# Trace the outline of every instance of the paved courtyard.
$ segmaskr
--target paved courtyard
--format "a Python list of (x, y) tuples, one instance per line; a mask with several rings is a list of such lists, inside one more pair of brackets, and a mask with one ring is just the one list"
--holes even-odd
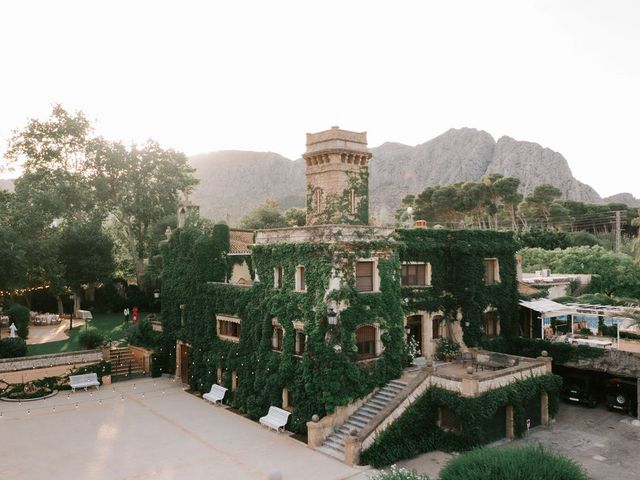
[(155, 379), (144, 378), (101, 387), (100, 391), (68, 393), (64, 392), (46, 400), (18, 403), (0, 402), (0, 431), (6, 447), (3, 455), (1, 479), (6, 480), (22, 480), (50, 478), (109, 479), (190, 479), (266, 479), (271, 472), (280, 471), (283, 480), (296, 479), (352, 479), (365, 480), (371, 475), (362, 468), (352, 468), (309, 448), (285, 434), (276, 434), (243, 417), (221, 407), (216, 407), (182, 390), (181, 386), (167, 378)]
[(633, 425), (634, 418), (614, 412), (609, 412), (603, 404), (594, 409), (561, 402), (556, 421), (550, 428), (540, 427), (532, 430), (529, 436), (506, 445), (521, 445), (527, 443), (539, 443), (551, 450), (566, 456), (578, 462), (593, 480), (626, 479), (624, 480), (640, 479), (640, 459), (637, 454), (640, 449), (640, 426)]

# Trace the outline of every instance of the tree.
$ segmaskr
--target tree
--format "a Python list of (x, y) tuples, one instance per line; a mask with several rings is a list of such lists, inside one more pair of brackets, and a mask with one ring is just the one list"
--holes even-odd
[(544, 228), (549, 228), (551, 224), (551, 207), (555, 200), (561, 196), (560, 190), (553, 186), (548, 184), (543, 184), (537, 186), (525, 199), (519, 208), (520, 215), (524, 223), (536, 222), (541, 223)]
[(241, 220), (240, 225), (243, 228), (254, 230), (262, 229), (281, 228), (288, 226), (287, 221), (283, 215), (279, 212), (277, 204), (272, 200), (266, 200), (265, 203), (258, 206)]
[(47, 233), (54, 221), (84, 222), (101, 221), (110, 213), (118, 223), (124, 234), (138, 280), (141, 285), (144, 271), (144, 260), (149, 248), (151, 226), (165, 216), (176, 211), (179, 193), (188, 194), (197, 182), (184, 154), (160, 147), (156, 142), (149, 141), (141, 147), (135, 146), (128, 148), (121, 144), (94, 137), (90, 123), (81, 112), (70, 114), (60, 105), (55, 105), (49, 120), (30, 120), (24, 129), (15, 133), (10, 141), (7, 156), (12, 163), (23, 163), (24, 173), (16, 183), (16, 195), (21, 199), (17, 203), (32, 211), (36, 209), (41, 218), (38, 225), (31, 214), (29, 228), (32, 238), (40, 238), (38, 231)]
[(0, 256), (0, 290), (9, 290), (23, 284), (26, 280), (26, 261), (24, 248), (22, 240), (13, 226), (12, 212), (14, 208), (14, 199), (15, 195), (0, 189), (0, 252), (3, 252)]
[(500, 198), (502, 203), (508, 212), (511, 220), (511, 228), (515, 231), (517, 228), (517, 219), (516, 215), (517, 207), (523, 199), (523, 195), (517, 191), (520, 184), (520, 179), (513, 177), (504, 177), (497, 180), (493, 185), (494, 188)]
[(112, 277), (115, 266), (113, 255), (113, 242), (103, 231), (100, 223), (94, 222), (66, 224), (62, 232), (59, 251), (60, 261), (65, 267), (65, 279), (68, 286), (73, 290), (75, 299), (74, 311), (80, 310), (81, 286), (85, 284), (90, 285), (96, 282), (105, 282)]
[(16, 193), (31, 200), (33, 206), (38, 207), (50, 219), (62, 217), (74, 219), (98, 209), (104, 214), (102, 207), (93, 195), (94, 191), (91, 184), (93, 170), (87, 154), (87, 147), (91, 138), (92, 126), (81, 111), (70, 115), (61, 105), (55, 105), (48, 120), (31, 119), (23, 129), (15, 132), (9, 141), (6, 157), (12, 164), (21, 164), (25, 172), (16, 183)]
[(129, 148), (117, 142), (108, 142), (103, 139), (95, 139), (89, 147), (94, 174), (93, 183), (97, 193), (97, 197), (103, 200), (124, 232), (129, 252), (133, 260), (138, 284), (143, 285), (144, 261), (148, 252), (153, 225), (168, 215), (176, 211), (180, 192), (188, 194), (198, 182), (193, 175), (194, 169), (189, 166), (185, 155), (172, 149), (162, 149), (157, 142), (149, 141), (141, 147), (135, 145)]
[(598, 246), (583, 246), (551, 251), (536, 248), (530, 249), (526, 248), (520, 251), (523, 257), (523, 271), (533, 271), (544, 268), (551, 268), (554, 272), (578, 274), (592, 274), (593, 278), (588, 288), (589, 293), (603, 293), (609, 296), (640, 298), (640, 266), (634, 263), (630, 256), (623, 254), (617, 254)]
[(285, 211), (284, 218), (288, 226), (304, 226), (306, 223), (306, 210), (304, 209), (292, 207)]

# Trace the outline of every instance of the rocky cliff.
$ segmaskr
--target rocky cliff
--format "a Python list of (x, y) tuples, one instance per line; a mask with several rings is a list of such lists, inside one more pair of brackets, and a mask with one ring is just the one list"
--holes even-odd
[(302, 160), (292, 161), (278, 154), (270, 152), (221, 151), (212, 153), (194, 156), (189, 159), (190, 163), (196, 170), (196, 176), (201, 179), (192, 196), (193, 201), (200, 206), (200, 210), (203, 215), (214, 220), (226, 220), (235, 225), (239, 220), (256, 206), (269, 198), (274, 200), (283, 208), (294, 206), (304, 207), (305, 177), (305, 165)]
[(625, 192), (606, 197), (603, 200), (604, 203), (620, 203), (625, 204), (630, 207), (636, 208), (640, 208), (640, 199), (636, 198), (630, 193)]
[[(381, 222), (390, 221), (404, 196), (410, 193), (417, 193), (427, 186), (478, 180), (487, 173), (501, 173), (507, 176), (515, 176), (521, 179), (521, 190), (525, 195), (541, 183), (549, 183), (559, 188), (567, 199), (596, 203), (603, 202), (595, 190), (575, 179), (565, 158), (559, 153), (531, 142), (517, 141), (509, 137), (502, 137), (497, 141), (487, 132), (470, 128), (452, 129), (425, 143), (413, 147), (397, 143), (385, 143), (371, 150), (373, 157), (370, 167), (371, 214)], [(227, 218), (234, 224), (245, 214), (268, 197), (274, 200), (283, 208), (304, 205), (305, 169), (302, 160), (291, 161), (277, 154), (239, 151), (228, 151), (196, 156), (190, 159), (201, 182), (192, 199), (201, 205), (202, 214), (215, 219)]]

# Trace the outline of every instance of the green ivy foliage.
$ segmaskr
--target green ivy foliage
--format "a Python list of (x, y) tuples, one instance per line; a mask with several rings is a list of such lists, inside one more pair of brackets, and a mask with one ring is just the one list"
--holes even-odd
[[(502, 335), (511, 336), (517, 333), (517, 323), (518, 294), (517, 290), (515, 254), (517, 247), (512, 232), (461, 230), (406, 229), (397, 231), (402, 248), (400, 253), (401, 261), (417, 261), (430, 262), (432, 270), (432, 287), (402, 287), (402, 296), (405, 300), (404, 309), (407, 314), (418, 311), (443, 312), (446, 319), (454, 321), (459, 308), (463, 316), (462, 322), (465, 342), (468, 346), (477, 346), (483, 335), (485, 308), (491, 306), (496, 308), (499, 315)], [(484, 258), (498, 258), (500, 282), (492, 285), (485, 284), (484, 275)]]
[(488, 339), (482, 342), (482, 346), (487, 350), (510, 354), (534, 358), (539, 357), (543, 351), (547, 351), (548, 355), (553, 358), (553, 362), (560, 364), (581, 359), (597, 358), (603, 356), (606, 351), (604, 349), (591, 347), (584, 345), (572, 345), (567, 343), (553, 342), (547, 340), (537, 339), (532, 339), (521, 337), (499, 337), (492, 339)]
[[(261, 281), (248, 288), (221, 283), (231, 274), (231, 262), (225, 254), (228, 247), (228, 237), (217, 237), (192, 229), (176, 230), (163, 249), (164, 258), (162, 312), (165, 343), (154, 358), (168, 370), (175, 361), (175, 349), (169, 345), (170, 339), (182, 339), (192, 347), (189, 354), (189, 380), (192, 388), (206, 392), (216, 380), (217, 368), (223, 369), (223, 384), (230, 388), (232, 371), (238, 374), (238, 390), (227, 392), (226, 401), (255, 419), (264, 415), (270, 405), (282, 405), (282, 388), (287, 387), (293, 411), (288, 427), (295, 431), (305, 431), (307, 422), (313, 414), (325, 415), (340, 406), (362, 396), (401, 373), (403, 354), (403, 318), (399, 282), (400, 265), (396, 243), (392, 240), (371, 240), (366, 230), (361, 240), (347, 244), (333, 243), (259, 245), (253, 248), (251, 268), (257, 272)], [(377, 360), (357, 362), (356, 330), (360, 325), (379, 323), (385, 350)], [(377, 256), (381, 284), (379, 292), (363, 293), (356, 291), (354, 273), (356, 259)], [(334, 328), (327, 324), (326, 290), (334, 268), (339, 268), (343, 277), (342, 287), (329, 295), (329, 299), (343, 302), (349, 307), (341, 312), (340, 325)], [(241, 317), (241, 334), (239, 343), (222, 340), (216, 336), (215, 313)], [(300, 356), (294, 355), (295, 343), (294, 321), (302, 321), (307, 339), (305, 352)], [(272, 351), (273, 317), (285, 328), (283, 352)], [(298, 265), (305, 266), (306, 292), (295, 292), (295, 272)], [(275, 267), (283, 268), (283, 288), (274, 288), (273, 273)], [(184, 306), (185, 326), (180, 325), (180, 304)]]
[[(319, 224), (350, 224), (369, 225), (369, 212), (368, 167), (364, 166), (356, 172), (346, 172), (348, 180), (348, 187), (338, 194), (324, 194), (323, 205), (323, 211), (316, 215), (314, 223)], [(313, 187), (309, 185), (307, 191), (307, 212), (314, 212), (314, 204)], [(351, 214), (351, 192), (354, 191), (356, 196), (357, 202), (355, 214)]]
[[(490, 391), (478, 397), (463, 397), (452, 392), (436, 388), (430, 388), (394, 423), (377, 437), (372, 446), (363, 452), (361, 459), (363, 463), (379, 467), (434, 450), (451, 451), (464, 451), (490, 442), (486, 432), (486, 426), (500, 408), (509, 405), (514, 406), (514, 434), (519, 437), (524, 433), (526, 420), (525, 405), (545, 391), (549, 394), (549, 413), (553, 416), (558, 410), (558, 392), (562, 384), (562, 378), (551, 373), (543, 376), (529, 378), (495, 390)], [(460, 422), (460, 432), (445, 431), (438, 426), (438, 412), (440, 406), (445, 406), (455, 413)]]

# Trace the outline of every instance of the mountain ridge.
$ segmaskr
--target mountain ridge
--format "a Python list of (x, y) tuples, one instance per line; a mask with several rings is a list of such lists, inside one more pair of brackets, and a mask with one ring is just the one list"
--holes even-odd
[[(502, 136), (497, 140), (488, 132), (474, 128), (464, 127), (459, 129), (452, 128), (426, 142), (413, 146), (391, 141), (369, 149), (373, 156), (370, 166), (370, 213), (379, 222), (391, 222), (405, 195), (418, 193), (428, 186), (475, 181), (490, 173), (496, 173), (521, 178), (521, 192), (526, 195), (539, 184), (550, 183), (561, 190), (563, 198), (591, 203), (602, 203), (603, 199), (592, 187), (577, 180), (573, 175), (567, 161), (560, 153), (534, 142), (517, 140), (508, 136)], [(202, 154), (189, 158), (197, 171), (196, 175), (202, 180), (191, 198), (201, 206), (203, 215), (216, 219), (225, 219), (234, 224), (265, 199), (271, 198), (283, 208), (294, 206), (304, 206), (305, 168), (303, 159), (290, 160), (274, 152), (257, 152), (232, 150)], [(226, 168), (241, 168), (249, 165), (250, 171), (243, 175), (244, 183), (235, 183)], [(244, 155), (242, 164), (221, 160), (227, 156), (237, 158)], [(258, 160), (267, 154), (272, 157), (270, 163), (262, 163)], [(213, 169), (218, 173), (218, 177), (212, 176)]]

